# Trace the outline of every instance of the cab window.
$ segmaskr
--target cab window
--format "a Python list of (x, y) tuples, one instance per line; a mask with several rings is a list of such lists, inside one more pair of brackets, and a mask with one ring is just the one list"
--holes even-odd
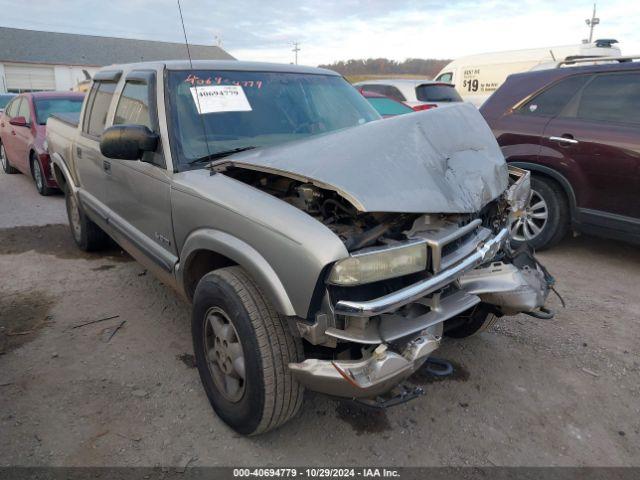
[(452, 72), (445, 72), (447, 73), (443, 73), (436, 78), (435, 81), (448, 83), (452, 81), (453, 76)]
[(116, 109), (114, 125), (125, 124), (143, 125), (147, 127), (151, 130), (154, 130), (149, 111), (149, 98), (148, 85), (141, 83), (127, 82), (123, 90)]
[(95, 82), (92, 90), (88, 105), (90, 109), (85, 116), (85, 121), (84, 128), (85, 132), (92, 136), (97, 137), (101, 136), (105, 128), (109, 107), (115, 90), (116, 84), (112, 82)]

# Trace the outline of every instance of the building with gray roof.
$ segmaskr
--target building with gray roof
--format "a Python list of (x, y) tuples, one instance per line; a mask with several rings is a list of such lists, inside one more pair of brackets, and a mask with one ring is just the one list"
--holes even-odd
[[(187, 59), (186, 44), (179, 43), (39, 31), (0, 27), (0, 92), (15, 92), (49, 90), (69, 90), (76, 87), (101, 67), (105, 65), (146, 61)], [(190, 45), (189, 49), (193, 60), (234, 60), (232, 56), (218, 46), (208, 45)]]

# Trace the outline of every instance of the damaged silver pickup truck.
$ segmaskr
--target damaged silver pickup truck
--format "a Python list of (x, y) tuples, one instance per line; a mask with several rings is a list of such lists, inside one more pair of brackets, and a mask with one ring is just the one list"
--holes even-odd
[(213, 408), (226, 423), (242, 434), (257, 434), (279, 426), (300, 411), (304, 388), (381, 406), (394, 404), (416, 396), (405, 380), (421, 367), (445, 336), (466, 337), (487, 328), (497, 317), (525, 312), (542, 318), (552, 314), (543, 307), (553, 280), (528, 249), (512, 250), (509, 244), (509, 217), (521, 215), (529, 197), (529, 173), (508, 167), (487, 125), (473, 106), (460, 104), (383, 120), (354, 88), (332, 71), (304, 67), (236, 62), (189, 62), (174, 61), (111, 66), (97, 73), (79, 119), (61, 116), (48, 121), (47, 140), (57, 182), (64, 188), (72, 235), (82, 250), (97, 250), (108, 235), (192, 303), (193, 346), (202, 382)]

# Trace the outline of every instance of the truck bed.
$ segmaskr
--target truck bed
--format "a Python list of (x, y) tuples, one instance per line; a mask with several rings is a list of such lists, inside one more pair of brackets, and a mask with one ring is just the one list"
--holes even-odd
[(78, 133), (79, 113), (65, 113), (63, 114), (54, 114), (48, 118), (46, 131), (47, 147), (48, 151), (52, 158), (56, 155), (60, 156), (68, 168), (70, 172), (75, 172), (74, 165), (75, 158), (73, 150)]
[(65, 113), (55, 113), (50, 116), (53, 117), (75, 128), (78, 126), (80, 117), (80, 112), (69, 112)]

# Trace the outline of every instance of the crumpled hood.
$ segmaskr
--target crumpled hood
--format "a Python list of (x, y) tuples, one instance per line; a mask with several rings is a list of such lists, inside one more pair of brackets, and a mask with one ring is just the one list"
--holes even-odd
[(336, 191), (362, 212), (447, 213), (474, 213), (498, 196), (508, 187), (508, 176), (506, 163), (493, 134), (477, 109), (469, 104), (460, 103), (430, 110), (403, 115), (273, 147), (240, 153), (217, 164), (275, 173), (315, 184), (320, 187)]

